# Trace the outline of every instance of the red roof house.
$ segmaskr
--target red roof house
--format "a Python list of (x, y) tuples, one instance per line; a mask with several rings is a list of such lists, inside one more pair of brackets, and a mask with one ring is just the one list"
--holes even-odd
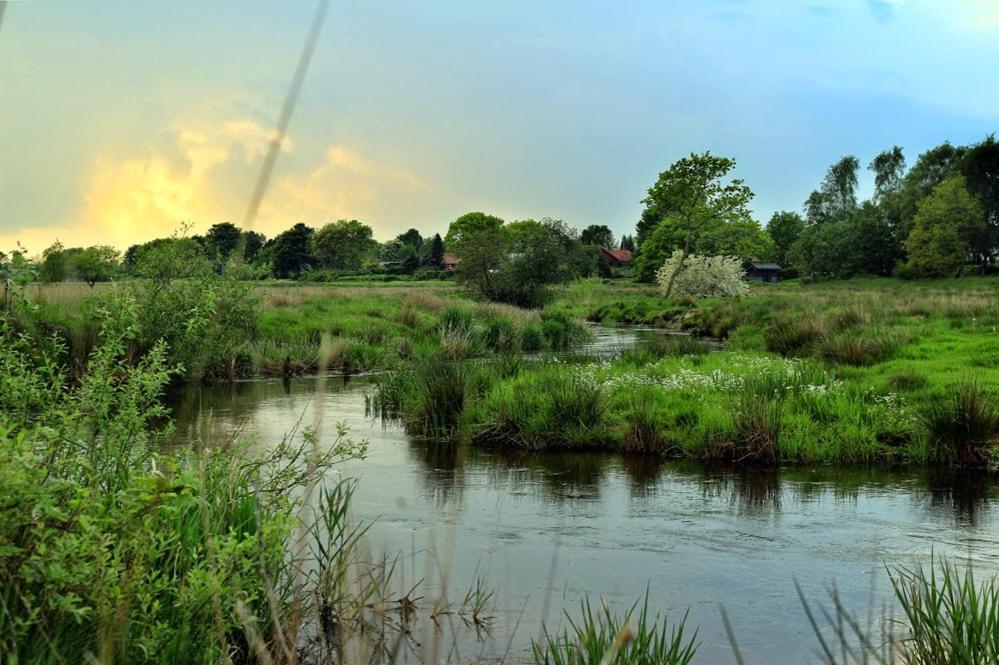
[(601, 255), (604, 261), (611, 267), (620, 267), (625, 264), (630, 263), (632, 259), (632, 254), (630, 250), (620, 249), (608, 249), (601, 246)]

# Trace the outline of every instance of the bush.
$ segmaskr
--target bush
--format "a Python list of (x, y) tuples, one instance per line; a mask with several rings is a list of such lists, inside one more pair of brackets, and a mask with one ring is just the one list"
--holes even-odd
[(520, 345), (523, 352), (528, 353), (536, 353), (542, 350), (545, 344), (545, 336), (543, 330), (539, 325), (532, 323), (528, 323), (521, 328), (520, 335)]
[(931, 400), (922, 412), (922, 419), (931, 445), (933, 457), (938, 461), (955, 462), (964, 466), (984, 466), (989, 460), (994, 437), (999, 431), (999, 396), (974, 380), (966, 380), (949, 390), (946, 394)]
[(733, 256), (699, 256), (691, 253), (684, 258), (682, 251), (677, 249), (656, 273), (656, 280), (665, 295), (671, 286), (670, 296), (687, 296), (695, 298), (726, 296), (741, 296), (749, 293), (749, 286), (743, 278), (744, 273), (740, 259)]
[(767, 326), (765, 333), (766, 345), (767, 350), (785, 356), (802, 355), (823, 336), (824, 330), (820, 323), (809, 317), (783, 315)]

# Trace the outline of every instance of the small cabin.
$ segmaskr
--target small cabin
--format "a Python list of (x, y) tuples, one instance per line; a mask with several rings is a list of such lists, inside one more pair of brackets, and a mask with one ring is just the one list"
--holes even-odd
[(609, 249), (601, 247), (601, 255), (606, 264), (613, 268), (618, 268), (631, 262), (632, 258), (632, 254), (629, 250), (621, 249)]
[(750, 262), (745, 274), (747, 279), (752, 280), (769, 283), (779, 283), (779, 271), (783, 268), (779, 265), (774, 263), (762, 263)]
[(456, 270), (460, 260), (453, 252), (445, 252), (443, 255), (443, 266), (445, 271), (452, 272)]

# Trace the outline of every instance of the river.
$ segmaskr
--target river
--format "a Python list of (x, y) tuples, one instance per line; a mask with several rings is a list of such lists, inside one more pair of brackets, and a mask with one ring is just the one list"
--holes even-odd
[(624, 609), (649, 590), (651, 604), (678, 617), (689, 609), (689, 626), (699, 628), (698, 663), (735, 663), (720, 619), (719, 604), (724, 605), (747, 663), (818, 663), (815, 640), (793, 586), (796, 579), (809, 597), (829, 605), (828, 587), (834, 583), (846, 605), (864, 619), (869, 606), (881, 610), (891, 599), (885, 564), (911, 566), (930, 561), (931, 553), (970, 563), (980, 572), (999, 572), (999, 484), (983, 476), (917, 469), (899, 471), (818, 467), (767, 469), (710, 469), (695, 463), (593, 453), (507, 454), (414, 441), (397, 425), (373, 419), (365, 413), (365, 396), (373, 390), (373, 376), (250, 381), (198, 390), (176, 407), (176, 443), (214, 445), (239, 433), (264, 446), (279, 440), (301, 420), (309, 426), (319, 416), (321, 442), (335, 437), (335, 422), (345, 422), (352, 438), (370, 441), (367, 458), (344, 463), (336, 472), (359, 480), (352, 508), (356, 520), (372, 523), (365, 542), (372, 551), (402, 556), (396, 586), (446, 577), (454, 601), (479, 578), (495, 592), (491, 638), (472, 635), (461, 639), (461, 663), (473, 656), (510, 662), (524, 661), (543, 618), (555, 625), (564, 607), (575, 613), (584, 594)]

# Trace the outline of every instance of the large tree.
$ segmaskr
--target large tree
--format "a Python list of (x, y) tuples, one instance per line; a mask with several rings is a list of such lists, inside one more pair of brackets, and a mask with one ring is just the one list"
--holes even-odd
[(913, 223), (913, 227), (905, 243), (908, 256), (906, 271), (913, 276), (936, 277), (960, 274), (984, 222), (981, 206), (969, 192), (963, 176), (953, 176), (934, 188), (931, 194), (920, 201)]
[(339, 220), (325, 226), (316, 232), (312, 240), (313, 254), (325, 268), (340, 270), (359, 270), (367, 259), (371, 258), (378, 248), (378, 243), (373, 240), (371, 228), (356, 220)]
[[(740, 179), (727, 179), (736, 163), (734, 159), (716, 156), (707, 152), (680, 159), (663, 172), (649, 190), (643, 202), (646, 206), (643, 218), (653, 213), (661, 218), (657, 228), (667, 223), (671, 228), (670, 233), (660, 234), (671, 243), (669, 247), (657, 247), (656, 250), (668, 250), (668, 257), (676, 248), (681, 251), (673, 276), (665, 281), (664, 292), (669, 297), (676, 276), (682, 268), (686, 256), (694, 250), (700, 240), (717, 231), (717, 227), (735, 223), (751, 221), (748, 205), (753, 196), (752, 190)], [(647, 253), (645, 242), (639, 244), (639, 253)], [(653, 266), (649, 279), (659, 266)]]
[(276, 277), (282, 278), (295, 277), (307, 268), (311, 266), (314, 260), (311, 253), (311, 239), (315, 231), (303, 223), (297, 223), (291, 229), (287, 230), (275, 237), (268, 250), (272, 258), (273, 271)]
[(414, 228), (410, 228), (405, 232), (397, 236), (396, 240), (417, 249), (420, 248), (424, 240), (418, 230)]
[(444, 268), (444, 261), (445, 245), (439, 233), (430, 240), (423, 262), (428, 268), (435, 270), (440, 270)]
[(241, 239), (241, 232), (239, 228), (230, 222), (223, 222), (212, 225), (206, 235), (204, 241), (205, 251), (209, 258), (220, 264), (225, 264), (238, 247)]
[(767, 224), (766, 231), (773, 243), (774, 251), (773, 257), (776, 262), (785, 267), (790, 266), (790, 249), (797, 240), (805, 227), (805, 221), (798, 213), (786, 211), (775, 212)]
[(580, 241), (586, 245), (594, 245), (606, 248), (612, 248), (614, 241), (614, 236), (611, 230), (605, 225), (589, 225), (580, 233)]
[(962, 171), (965, 176), (969, 192), (976, 198), (982, 209), (984, 223), (979, 237), (975, 240), (973, 249), (977, 259), (983, 262), (993, 261), (999, 252), (999, 144), (993, 135), (989, 135), (985, 140), (968, 148), (962, 163)]
[(58, 240), (42, 252), (42, 260), (38, 272), (39, 279), (44, 282), (51, 283), (62, 282), (65, 278), (68, 272), (69, 266), (64, 246)]
[(505, 222), (501, 218), (481, 212), (469, 212), (453, 220), (450, 224), (444, 240), (448, 247), (461, 254), (461, 244), (468, 237), (481, 231), (500, 229)]
[(120, 254), (115, 248), (107, 245), (95, 245), (82, 250), (74, 257), (72, 267), (77, 276), (92, 287), (96, 282), (110, 280), (118, 272), (120, 261)]
[(870, 163), (868, 167), (875, 175), (875, 191), (874, 195), (875, 201), (880, 201), (899, 190), (902, 183), (905, 171), (905, 159), (902, 147), (894, 146), (893, 148), (878, 154)]

